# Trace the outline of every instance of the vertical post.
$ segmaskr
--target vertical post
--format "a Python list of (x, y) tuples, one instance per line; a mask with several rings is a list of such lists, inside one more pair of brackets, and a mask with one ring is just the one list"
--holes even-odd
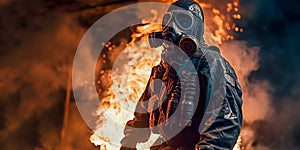
[(63, 142), (63, 138), (64, 139), (67, 126), (68, 122), (69, 114), (69, 107), (71, 95), (72, 81), (72, 69), (71, 66), (68, 70), (68, 74), (66, 92), (65, 102), (64, 111), (63, 123), (61, 131), (61, 139)]

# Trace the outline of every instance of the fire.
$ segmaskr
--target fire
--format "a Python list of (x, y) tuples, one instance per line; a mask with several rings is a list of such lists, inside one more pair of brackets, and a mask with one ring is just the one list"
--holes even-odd
[[(105, 59), (116, 59), (116, 63), (114, 65), (112, 70), (100, 70), (100, 79), (95, 83), (100, 84), (106, 84), (103, 82), (108, 82), (106, 91), (98, 91), (102, 93), (101, 106), (96, 113), (99, 118), (98, 126), (89, 140), (96, 145), (100, 145), (100, 149), (106, 149), (111, 150), (116, 149), (120, 146), (119, 142), (123, 136), (123, 129), (127, 121), (133, 118), (133, 113), (136, 103), (144, 90), (150, 74), (151, 68), (159, 63), (161, 49), (150, 49), (147, 39), (147, 34), (161, 29), (160, 21), (161, 17), (157, 10), (151, 10), (152, 18), (143, 18), (142, 24), (146, 22), (152, 22), (142, 26), (138, 26), (135, 33), (131, 35), (132, 39), (129, 43), (123, 42), (118, 46), (112, 45), (110, 42), (103, 45), (109, 50), (109, 55), (103, 54), (102, 57), (105, 64)], [(220, 45), (225, 41), (234, 39), (234, 36), (229, 33), (230, 31), (243, 32), (243, 29), (234, 24), (232, 20), (235, 19), (240, 20), (242, 15), (238, 14), (238, 1), (235, 0), (226, 4), (226, 11), (213, 7), (213, 4), (207, 3), (200, 3), (207, 15), (209, 12), (211, 17), (206, 17), (205, 23), (212, 32), (206, 32), (205, 38), (208, 44), (216, 43)], [(149, 147), (153, 143), (157, 137), (157, 135), (151, 135), (150, 140), (146, 143), (142, 144), (138, 144), (137, 148)], [(241, 149), (241, 139), (240, 137), (234, 149), (235, 150)], [(162, 0), (163, 2), (170, 3), (174, 2), (176, 0)], [(118, 63), (118, 60), (123, 60), (123, 62)], [(112, 79), (108, 81), (104, 81), (104, 79)], [(120, 124), (115, 125), (115, 121)], [(234, 13), (231, 16), (230, 13)]]

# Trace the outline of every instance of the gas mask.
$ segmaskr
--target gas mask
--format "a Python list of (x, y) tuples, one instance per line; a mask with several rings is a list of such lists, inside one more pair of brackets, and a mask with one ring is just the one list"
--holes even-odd
[(175, 45), (180, 48), (186, 55), (191, 56), (199, 49), (199, 45), (202, 40), (204, 27), (203, 14), (201, 7), (196, 3), (190, 0), (191, 4), (186, 4), (183, 6), (176, 4), (176, 2), (171, 5), (167, 13), (163, 16), (162, 25), (162, 31), (149, 34), (149, 43), (152, 48), (156, 48), (160, 46), (164, 46), (166, 50)]

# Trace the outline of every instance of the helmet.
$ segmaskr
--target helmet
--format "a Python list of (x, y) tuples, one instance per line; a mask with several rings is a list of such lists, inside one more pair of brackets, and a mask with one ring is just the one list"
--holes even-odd
[[(168, 13), (163, 17), (165, 18), (166, 16), (166, 20), (168, 20), (168, 16), (167, 14), (172, 13), (178, 14), (180, 15), (176, 15), (178, 19), (175, 19), (176, 17), (172, 20), (169, 21), (171, 22), (175, 20), (176, 24), (176, 26), (187, 25), (191, 27), (181, 31), (183, 33), (192, 35), (198, 39), (202, 38), (203, 37), (204, 29), (204, 16), (203, 11), (200, 5), (196, 2), (192, 0), (178, 0), (171, 5), (168, 10)], [(163, 27), (164, 25), (164, 18), (163, 20)], [(172, 27), (172, 25), (167, 25), (170, 27)], [(187, 21), (189, 22), (184, 22)]]

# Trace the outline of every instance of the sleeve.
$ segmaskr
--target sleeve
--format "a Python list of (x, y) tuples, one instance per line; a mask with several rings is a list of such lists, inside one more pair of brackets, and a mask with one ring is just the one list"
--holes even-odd
[(125, 137), (121, 140), (121, 143), (122, 147), (135, 147), (138, 142), (146, 142), (148, 139), (150, 135), (149, 122), (149, 114), (147, 110), (147, 108), (145, 104), (149, 98), (150, 97), (149, 88), (149, 80), (145, 90), (140, 98), (138, 104), (137, 102), (136, 108), (134, 113), (134, 117), (133, 119), (128, 121), (126, 124), (124, 131), (124, 133)]
[(149, 139), (150, 135), (149, 120), (150, 114), (148, 108), (148, 101), (153, 93), (153, 91), (151, 88), (151, 82), (157, 75), (161, 76), (162, 75), (161, 64), (160, 65), (153, 67), (151, 73), (150, 79), (149, 79), (145, 90), (139, 100), (136, 106), (133, 119), (128, 121), (126, 124), (124, 131), (125, 136), (121, 141), (121, 145), (122, 145), (121, 149), (125, 147), (135, 147), (138, 142), (145, 142)]
[(232, 68), (227, 66), (225, 60), (213, 58), (208, 61), (207, 69), (208, 71), (204, 73), (208, 80), (207, 89), (207, 103), (206, 110), (201, 123), (199, 127), (200, 139), (194, 148), (197, 150), (231, 150), (234, 146), (240, 133), (241, 128), (242, 124), (242, 112), (241, 108), (242, 104), (242, 92), (236, 77)]

